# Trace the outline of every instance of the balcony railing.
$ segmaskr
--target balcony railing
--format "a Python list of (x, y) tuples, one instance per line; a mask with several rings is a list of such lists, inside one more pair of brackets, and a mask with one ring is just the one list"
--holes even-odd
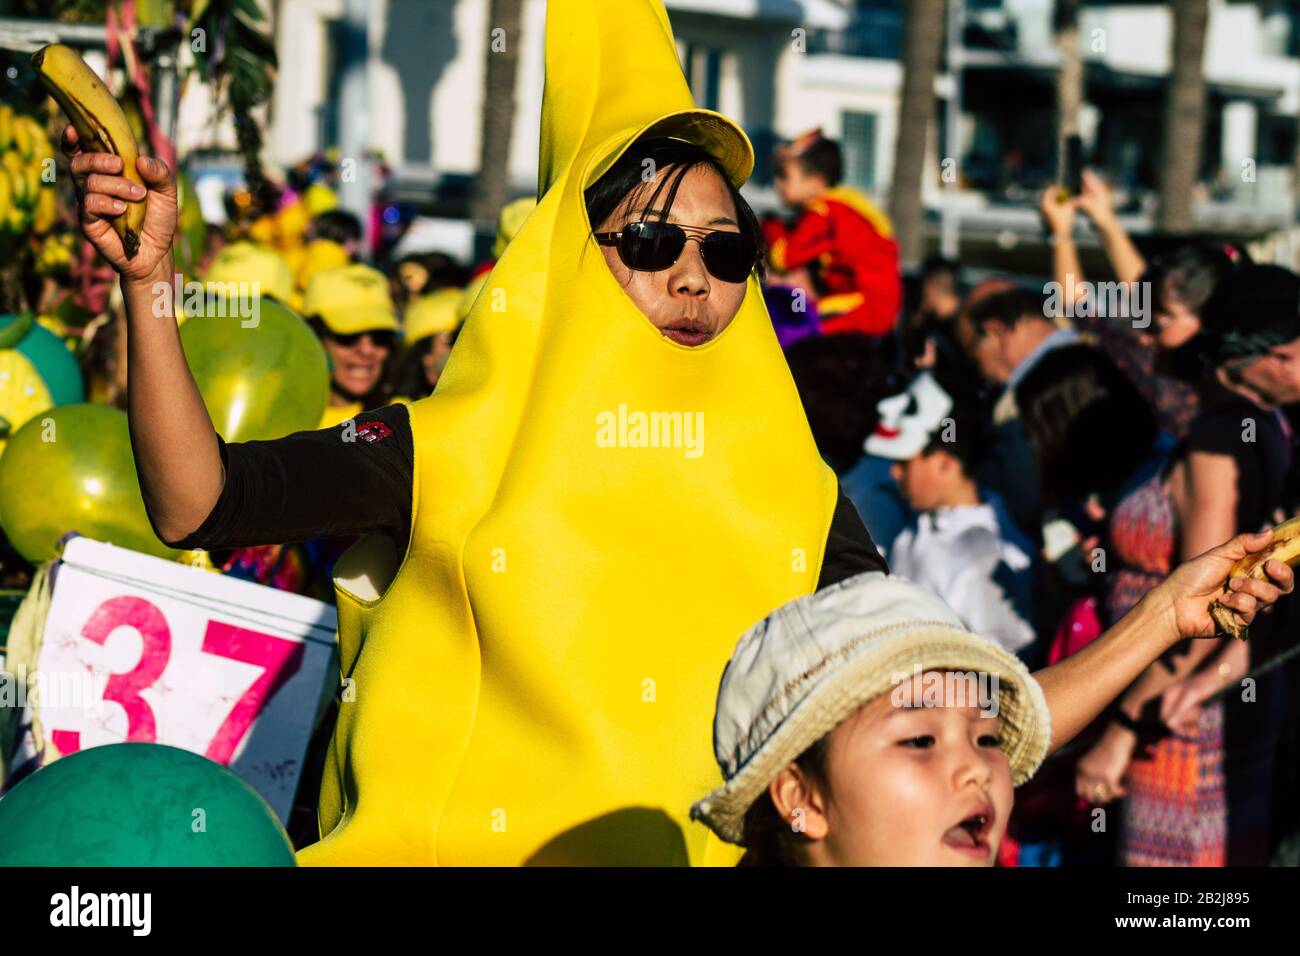
[(898, 59), (901, 54), (902, 28), (902, 11), (865, 9), (857, 11), (848, 26), (840, 30), (815, 29), (808, 33), (808, 52), (883, 59)]

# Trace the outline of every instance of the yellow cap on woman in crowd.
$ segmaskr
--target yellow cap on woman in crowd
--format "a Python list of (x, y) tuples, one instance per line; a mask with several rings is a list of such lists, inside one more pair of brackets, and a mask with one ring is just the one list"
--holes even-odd
[(246, 240), (227, 244), (216, 255), (204, 276), (204, 283), (210, 287), (225, 287), (229, 290), (232, 283), (236, 288), (226, 294), (239, 294), (239, 283), (247, 283), (243, 288), (255, 287), (257, 295), (270, 295), (286, 304), (290, 302), (294, 289), (292, 270), (283, 257), (267, 247)]
[(376, 330), (398, 330), (399, 326), (388, 280), (380, 271), (364, 265), (356, 264), (338, 268), (321, 270), (312, 277), (304, 292), (302, 311), (305, 316), (319, 316), (329, 330), (335, 334), (347, 335)]

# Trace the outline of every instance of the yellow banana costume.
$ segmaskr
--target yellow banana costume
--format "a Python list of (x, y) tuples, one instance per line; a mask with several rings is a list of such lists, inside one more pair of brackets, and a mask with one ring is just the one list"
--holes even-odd
[[(836, 498), (836, 478), (819, 457), (754, 277), (732, 325), (703, 347), (686, 348), (663, 337), (619, 286), (591, 235), (582, 193), (644, 132), (676, 135), (709, 148), (738, 184), (753, 169), (752, 149), (729, 119), (693, 108), (661, 0), (550, 0), (538, 204), (480, 292), (435, 394), (410, 406), (416, 461), (411, 541), (400, 565), (375, 535), (360, 541), (336, 565), (343, 699), (320, 798), (321, 842), (300, 852), (303, 864), (728, 864), (740, 855), (688, 817), (691, 801), (718, 784), (710, 732), (717, 685), (739, 634), (782, 602), (814, 590)], [(699, 450), (638, 439), (635, 413), (675, 413), (702, 425)]]

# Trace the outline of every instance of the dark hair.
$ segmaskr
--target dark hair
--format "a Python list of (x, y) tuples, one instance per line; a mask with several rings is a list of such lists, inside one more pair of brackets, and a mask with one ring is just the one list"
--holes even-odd
[(841, 152), (836, 142), (830, 139), (820, 137), (794, 157), (808, 174), (822, 177), (829, 187), (839, 185), (843, 175), (843, 166)]
[(955, 283), (958, 279), (960, 264), (955, 260), (947, 258), (937, 253), (933, 253), (926, 256), (922, 261), (919, 272), (919, 281), (923, 283), (936, 276), (945, 275), (952, 277)]
[[(769, 791), (765, 789), (745, 814), (742, 826), (742, 841), (747, 850), (738, 863), (737, 867), (754, 867), (777, 866), (793, 867), (805, 865), (803, 850), (807, 840), (781, 817), (772, 801)], [(794, 762), (822, 792), (829, 792), (827, 768), (829, 734), (820, 738), (796, 758)]]
[(432, 393), (424, 367), (423, 360), (432, 348), (436, 336), (430, 335), (421, 338), (404, 350), (398, 361), (393, 377), (394, 385), (394, 394), (414, 401), (426, 397)]
[(877, 404), (882, 399), (901, 390), (902, 380), (894, 371), (881, 343), (859, 332), (807, 337), (792, 344), (786, 349), (786, 358), (820, 454), (837, 473), (843, 473), (853, 466), (863, 454), (863, 442), (874, 430), (878, 420)]
[[(588, 217), (592, 228), (597, 229), (628, 196), (639, 197), (654, 180), (645, 180), (645, 170), (649, 169), (669, 171), (656, 186), (643, 205), (647, 209), (659, 208), (662, 213), (661, 221), (667, 221), (681, 183), (686, 173), (699, 166), (707, 166), (714, 170), (726, 184), (736, 209), (739, 230), (753, 240), (760, 253), (756, 267), (760, 280), (764, 278), (763, 255), (765, 245), (761, 228), (752, 209), (729, 179), (717, 160), (709, 153), (695, 144), (665, 137), (648, 137), (635, 141), (623, 154), (584, 194)], [(660, 194), (664, 194), (663, 203), (659, 202)]]
[(1046, 296), (1042, 291), (1019, 287), (989, 294), (971, 306), (969, 313), (971, 322), (977, 331), (989, 322), (997, 321), (1010, 328), (1025, 318), (1036, 318), (1049, 322), (1046, 306)]
[(1038, 361), (1019, 383), (1015, 392), (1021, 421), (1033, 447), (1039, 465), (1044, 504), (1055, 506), (1079, 502), (1091, 494), (1114, 492), (1129, 478), (1150, 453), (1158, 431), (1154, 413), (1133, 383), (1098, 349), (1082, 344), (1052, 349)]
[[(424, 358), (432, 348), (437, 338), (436, 334), (422, 337), (404, 350), (398, 360), (393, 376), (394, 387), (392, 394), (408, 398), (413, 401), (427, 396), (433, 392), (433, 386), (429, 385), (423, 362)], [(462, 324), (450, 333), (450, 344), (454, 345)]]
[[(1140, 280), (1150, 283), (1153, 309), (1157, 311), (1167, 311), (1169, 295), (1175, 296), (1190, 310), (1198, 316), (1220, 280), (1251, 260), (1242, 249), (1217, 242), (1202, 240), (1178, 246), (1173, 250), (1152, 260)], [(1158, 326), (1150, 325), (1147, 329), (1156, 330)]]
[(991, 440), (991, 422), (985, 414), (980, 397), (973, 388), (965, 387), (950, 379), (935, 376), (940, 385), (952, 399), (953, 404), (946, 418), (951, 420), (951, 429), (945, 423), (930, 439), (921, 452), (926, 455), (941, 451), (953, 457), (958, 462), (966, 478), (974, 478), (983, 460)]
[(402, 266), (409, 263), (417, 265), (427, 273), (427, 279), (423, 287), (411, 292), (411, 296), (419, 296), (444, 288), (462, 288), (470, 281), (470, 270), (457, 262), (449, 255), (439, 252), (428, 252), (405, 255), (394, 263), (391, 271), (394, 275), (398, 275)]
[(1176, 374), (1193, 383), (1202, 384), (1211, 379), (1217, 368), (1267, 354), (1273, 347), (1300, 337), (1300, 275), (1280, 266), (1248, 263), (1221, 278), (1200, 310), (1200, 330), (1191, 340), (1168, 354), (1167, 364)]
[(356, 215), (345, 210), (335, 209), (321, 213), (312, 220), (311, 227), (313, 236), (317, 239), (330, 240), (342, 245), (352, 242), (360, 242), (363, 235), (362, 223)]

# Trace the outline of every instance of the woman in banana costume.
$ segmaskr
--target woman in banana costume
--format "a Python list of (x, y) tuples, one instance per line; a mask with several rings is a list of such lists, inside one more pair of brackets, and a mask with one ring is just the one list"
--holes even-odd
[[(304, 864), (730, 863), (738, 856), (688, 816), (691, 801), (715, 776), (708, 729), (717, 680), (737, 634), (784, 601), (813, 591), (834, 564), (842, 575), (884, 565), (816, 449), (760, 294), (750, 233), (757, 224), (736, 191), (753, 169), (753, 149), (731, 120), (693, 106), (661, 0), (554, 0), (548, 10), (538, 205), (481, 290), (434, 396), (356, 417), (357, 442), (339, 442), (335, 429), (227, 447), (210, 428), (170, 323), (154, 320), (148, 286), (171, 269), (165, 241), (175, 224), (175, 186), (162, 164), (144, 159), (137, 169), (151, 190), (133, 258), (107, 223), (137, 196), (111, 156), (79, 152), (75, 136), (65, 135), (82, 198), (84, 230), (121, 272), (131, 323), (130, 410), (143, 495), (162, 539), (212, 547), (372, 529), (336, 566), (344, 689), (319, 802), (320, 842), (301, 852)], [(668, 219), (690, 235), (654, 272), (630, 268), (625, 259), (660, 249), (614, 245), (629, 223)], [(400, 439), (409, 432), (409, 499), (398, 505), (343, 459), (382, 461), (385, 475), (401, 469)], [(320, 503), (313, 492), (341, 472), (353, 473), (349, 502)], [(247, 523), (267, 514), (261, 540), (239, 540)], [(313, 477), (308, 488), (277, 485), (284, 471)], [(247, 462), (276, 461), (245, 482)], [(369, 509), (346, 526), (337, 513)], [(663, 211), (649, 218), (633, 199)]]

